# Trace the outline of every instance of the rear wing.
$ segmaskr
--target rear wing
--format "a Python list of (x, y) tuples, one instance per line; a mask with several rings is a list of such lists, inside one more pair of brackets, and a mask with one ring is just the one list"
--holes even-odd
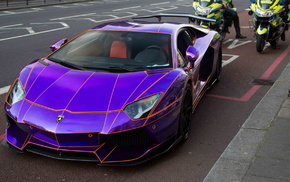
[(133, 19), (140, 19), (153, 18), (157, 18), (159, 22), (160, 20), (161, 22), (161, 18), (163, 17), (167, 17), (184, 18), (188, 18), (189, 20), (189, 22), (194, 22), (194, 20), (197, 20), (195, 19), (211, 22), (216, 22), (216, 20), (214, 19), (207, 18), (191, 14), (181, 13), (161, 13), (157, 14), (149, 15), (133, 17)]

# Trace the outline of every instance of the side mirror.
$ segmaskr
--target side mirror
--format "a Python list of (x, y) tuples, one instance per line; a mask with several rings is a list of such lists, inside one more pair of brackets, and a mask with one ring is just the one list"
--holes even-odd
[(186, 51), (186, 59), (190, 61), (192, 63), (197, 60), (199, 56), (199, 52), (198, 51), (195, 47), (191, 46), (189, 46)]
[(251, 9), (248, 13), (248, 15), (253, 15), (253, 11)]
[(63, 38), (65, 39), (62, 39), (54, 44), (50, 46), (50, 48), (52, 51), (56, 51), (57, 50), (69, 40), (67, 38)]

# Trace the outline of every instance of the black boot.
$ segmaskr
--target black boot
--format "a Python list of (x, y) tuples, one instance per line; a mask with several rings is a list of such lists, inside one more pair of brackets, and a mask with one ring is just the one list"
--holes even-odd
[(244, 39), (248, 37), (242, 35), (242, 33), (241, 35), (240, 33), (236, 35), (236, 39)]
[(222, 32), (229, 33), (230, 33), (229, 30), (228, 26), (225, 26)]
[(281, 40), (284, 41), (286, 40), (285, 29), (281, 36)]
[(240, 29), (239, 21), (239, 17), (237, 15), (234, 20), (234, 26), (236, 30), (236, 39), (244, 39), (248, 37), (242, 35)]

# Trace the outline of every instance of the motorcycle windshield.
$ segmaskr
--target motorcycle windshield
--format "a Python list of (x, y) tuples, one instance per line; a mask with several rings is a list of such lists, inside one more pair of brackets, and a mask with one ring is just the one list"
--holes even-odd
[(274, 4), (276, 0), (259, 0), (257, 1), (259, 6), (261, 7), (259, 8), (266, 10), (266, 9), (270, 9), (270, 7)]
[(199, 3), (201, 7), (207, 7), (211, 5), (213, 2), (214, 4), (214, 0), (198, 0)]

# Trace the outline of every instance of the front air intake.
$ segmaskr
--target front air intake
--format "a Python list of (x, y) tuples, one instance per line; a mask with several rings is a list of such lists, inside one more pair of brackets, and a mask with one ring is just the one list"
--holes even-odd
[(105, 135), (105, 139), (107, 144), (115, 146), (131, 146), (142, 145), (150, 143), (150, 138), (147, 133), (147, 132), (142, 129), (136, 129), (138, 130), (133, 130), (125, 132), (117, 133), (115, 134)]

